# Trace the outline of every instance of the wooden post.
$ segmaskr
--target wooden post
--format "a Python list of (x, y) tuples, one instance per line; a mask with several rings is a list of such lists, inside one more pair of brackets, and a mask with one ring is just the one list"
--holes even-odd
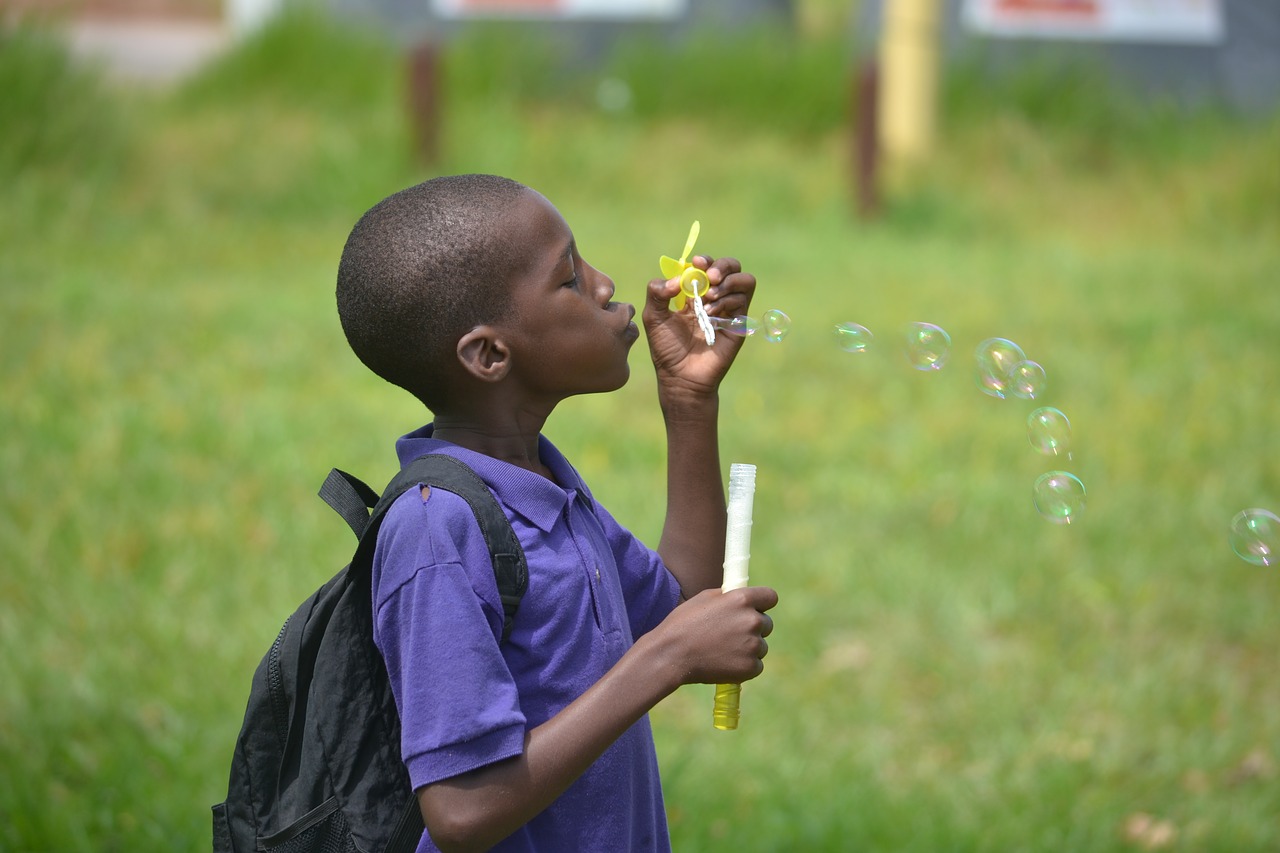
[(877, 120), (878, 74), (877, 63), (869, 59), (857, 72), (854, 85), (852, 110), (854, 138), (853, 162), (857, 213), (864, 219), (874, 218), (880, 212), (879, 181), (879, 136)]
[(432, 165), (438, 161), (440, 151), (441, 95), (440, 50), (433, 41), (425, 41), (417, 44), (410, 51), (408, 61), (408, 93), (410, 121), (412, 128), (415, 153), (424, 165)]

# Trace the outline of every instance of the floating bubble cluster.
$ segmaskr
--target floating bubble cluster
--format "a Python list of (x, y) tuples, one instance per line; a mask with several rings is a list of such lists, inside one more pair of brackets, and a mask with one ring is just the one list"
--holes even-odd
[[(1020, 346), (1007, 338), (993, 337), (981, 342), (975, 350), (975, 379), (981, 392), (998, 399), (1007, 399), (1011, 396), (1028, 400), (1043, 396), (1047, 387), (1047, 373), (1039, 363), (1028, 359)], [(1070, 524), (1079, 519), (1085, 508), (1085, 487), (1077, 475), (1064, 471), (1052, 471), (1042, 474), (1035, 482), (1033, 488), (1033, 503), (1042, 516), (1054, 524)], [(1044, 406), (1033, 411), (1027, 418), (1028, 437), (1033, 449), (1044, 455), (1070, 457), (1071, 425), (1066, 415), (1056, 407)]]
[(912, 322), (907, 328), (905, 334), (905, 355), (910, 366), (920, 371), (941, 370), (946, 364), (951, 354), (951, 337), (940, 327), (928, 322)]
[(1253, 565), (1260, 566), (1270, 566), (1280, 560), (1280, 517), (1266, 509), (1254, 508), (1241, 511), (1233, 518), (1230, 528), (1229, 540), (1232, 549), (1240, 558)]
[(1036, 508), (1044, 518), (1053, 523), (1063, 525), (1070, 524), (1077, 520), (1084, 511), (1086, 491), (1080, 479), (1067, 471), (1051, 471), (1040, 475), (1035, 482), (1033, 489), (1033, 498)]
[[(980, 391), (994, 398), (1036, 400), (1044, 395), (1048, 384), (1044, 366), (1027, 358), (1020, 345), (1004, 337), (993, 337), (983, 340), (975, 350), (975, 380)], [(1280, 516), (1266, 509), (1254, 508), (1238, 512), (1230, 523), (1229, 544), (1236, 555), (1252, 565), (1269, 566), (1280, 563)], [(1063, 469), (1045, 472), (1035, 480), (1032, 491), (1033, 503), (1040, 515), (1053, 524), (1070, 525), (1082, 518), (1086, 504), (1086, 488), (1078, 476)], [(1052, 406), (1039, 406), (1027, 416), (1027, 436), (1032, 448), (1040, 454), (1063, 459), (1072, 459), (1072, 426), (1065, 412)], [(950, 359), (952, 341), (946, 330), (932, 323), (914, 322), (905, 327), (904, 350), (909, 366), (920, 371), (940, 371)], [(725, 333), (747, 336), (762, 332), (766, 340), (777, 344), (791, 331), (791, 318), (780, 309), (770, 309), (757, 320), (750, 317), (710, 318), (712, 325)], [(848, 320), (834, 325), (834, 335), (839, 349), (852, 354), (864, 354), (872, 350), (876, 336), (865, 326)]]
[[(993, 337), (983, 341), (975, 350), (975, 375), (979, 389), (984, 393), (999, 399), (1014, 397), (1030, 400), (1041, 396), (1047, 387), (1046, 372), (1039, 363), (1028, 359), (1020, 346), (1007, 338)], [(1050, 471), (1038, 478), (1033, 489), (1033, 501), (1041, 515), (1055, 524), (1070, 524), (1079, 519), (1084, 511), (1085, 486), (1076, 475), (1065, 471)], [(933, 323), (915, 322), (907, 326), (904, 336), (906, 360), (912, 368), (923, 371), (940, 370), (946, 365), (951, 353), (951, 338), (945, 330)], [(1071, 425), (1066, 415), (1056, 407), (1042, 406), (1031, 413), (1027, 420), (1028, 438), (1033, 448), (1043, 455), (1071, 458)], [(852, 353), (867, 353), (875, 338), (869, 329), (855, 322), (841, 322), (834, 326), (835, 339), (842, 350)]]
[(852, 322), (845, 322), (835, 325), (835, 333), (838, 344), (843, 351), (860, 354), (865, 353), (869, 350), (874, 340), (874, 336), (865, 326)]

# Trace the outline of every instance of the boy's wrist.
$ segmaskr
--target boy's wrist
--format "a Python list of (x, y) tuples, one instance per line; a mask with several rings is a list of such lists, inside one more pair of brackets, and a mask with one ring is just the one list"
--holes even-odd
[(665, 387), (659, 384), (658, 397), (661, 409), (668, 421), (674, 419), (702, 419), (708, 417), (715, 418), (718, 414), (719, 396), (717, 391), (689, 387), (669, 386)]
[(657, 693), (654, 704), (672, 694), (687, 681), (687, 675), (668, 643), (662, 641), (662, 627), (638, 637), (632, 648), (634, 653), (644, 662), (643, 666), (649, 671), (652, 684)]

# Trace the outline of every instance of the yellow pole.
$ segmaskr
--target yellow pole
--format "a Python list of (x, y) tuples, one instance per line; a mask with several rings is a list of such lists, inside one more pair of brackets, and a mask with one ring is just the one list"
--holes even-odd
[(890, 188), (899, 188), (910, 179), (913, 170), (924, 162), (932, 150), (936, 120), (939, 0), (885, 0), (880, 47), (880, 92), (877, 121), (886, 182)]

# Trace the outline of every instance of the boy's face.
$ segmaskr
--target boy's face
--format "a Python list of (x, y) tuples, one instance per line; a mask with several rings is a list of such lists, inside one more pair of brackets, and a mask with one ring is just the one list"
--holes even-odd
[(553, 402), (578, 394), (612, 391), (623, 386), (629, 377), (628, 352), (639, 336), (633, 305), (612, 301), (615, 289), (611, 279), (581, 259), (570, 228), (553, 204), (536, 192), (528, 189), (510, 212), (511, 238), (527, 260), (512, 277), (511, 289), (514, 311), (500, 326), (512, 352), (512, 369), (509, 378), (521, 384), (524, 390)]

